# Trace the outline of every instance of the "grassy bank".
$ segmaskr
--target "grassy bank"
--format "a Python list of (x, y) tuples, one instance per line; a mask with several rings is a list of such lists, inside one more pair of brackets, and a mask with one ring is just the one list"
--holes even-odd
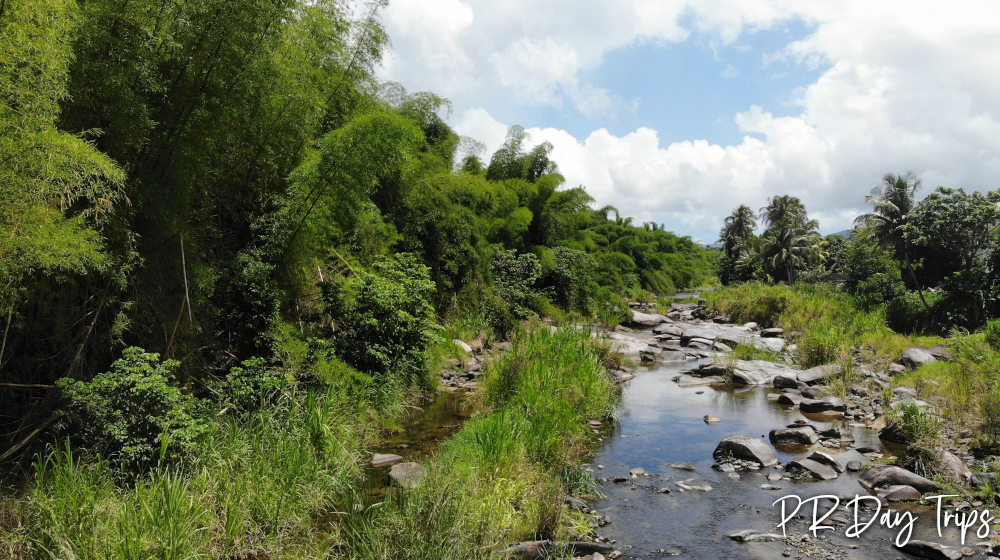
[(709, 306), (735, 323), (757, 322), (761, 327), (780, 327), (784, 329), (786, 340), (796, 343), (795, 360), (804, 367), (837, 362), (850, 369), (857, 357), (862, 363), (883, 366), (899, 358), (902, 351), (911, 346), (940, 344), (943, 340), (938, 337), (926, 337), (897, 334), (886, 325), (884, 313), (880, 308), (870, 312), (860, 310), (850, 296), (829, 286), (800, 284), (791, 287), (782, 284), (745, 283), (704, 293)]
[(0, 557), (21, 558), (133, 559), (226, 558), (484, 558), (509, 543), (523, 538), (568, 535), (581, 520), (570, 517), (562, 503), (567, 487), (585, 492), (590, 478), (573, 467), (593, 436), (586, 421), (612, 416), (617, 396), (601, 362), (606, 351), (585, 333), (568, 327), (555, 332), (538, 325), (514, 333), (512, 348), (487, 365), (477, 393), (472, 398), (478, 414), (431, 459), (421, 487), (378, 499), (366, 489), (361, 467), (381, 429), (402, 412), (403, 392), (374, 391), (364, 380), (338, 378), (329, 373), (334, 364), (311, 364), (326, 381), (324, 388), (287, 386), (270, 405), (249, 413), (216, 412), (192, 450), (180, 460), (163, 462), (137, 476), (113, 461), (72, 448), (68, 442), (55, 444), (37, 458), (22, 489), (9, 491), (0, 504)]
[(431, 463), (420, 487), (378, 504), (366, 504), (367, 518), (358, 513), (345, 515), (356, 529), (348, 544), (353, 556), (369, 559), (392, 558), (433, 559), (491, 557), (499, 549), (515, 541), (533, 538), (576, 536), (587, 530), (581, 519), (572, 517), (562, 502), (567, 491), (586, 492), (593, 488), (590, 476), (574, 466), (594, 436), (586, 421), (611, 418), (618, 395), (601, 362), (607, 349), (596, 343), (587, 332), (565, 327), (554, 332), (538, 325), (515, 333), (512, 348), (487, 365), (476, 394), (481, 413), (443, 445)]

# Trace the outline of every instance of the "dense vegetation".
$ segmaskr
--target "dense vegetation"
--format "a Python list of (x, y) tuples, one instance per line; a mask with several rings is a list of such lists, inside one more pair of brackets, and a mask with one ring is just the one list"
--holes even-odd
[[(339, 0), (185, 0), (0, 0), (0, 390), (3, 481), (19, 489), (0, 501), (0, 534), (6, 555), (32, 557), (308, 556), (356, 542), (350, 536), (321, 528), (356, 488), (361, 454), (398, 415), (412, 392), (433, 390), (429, 372), (455, 351), (452, 336), (491, 341), (509, 336), (533, 315), (564, 316), (613, 324), (627, 308), (624, 301), (713, 282), (715, 253), (649, 222), (638, 227), (611, 207), (597, 209), (583, 187), (565, 185), (547, 143), (533, 146), (522, 128), (513, 126), (503, 147), (487, 158), (479, 142), (457, 136), (447, 124), (449, 102), (435, 95), (377, 81), (374, 72), (389, 42), (378, 16), (385, 2), (374, 1), (357, 14)], [(498, 413), (476, 430), (518, 422), (563, 442), (578, 439), (570, 425), (587, 409), (534, 409), (527, 388), (507, 387), (483, 406)], [(562, 485), (568, 457), (552, 455), (551, 443), (529, 440), (504, 443), (528, 458), (526, 479)], [(539, 517), (515, 522), (489, 539), (557, 530), (551, 494), (535, 498)], [(552, 358), (590, 361), (568, 340)], [(551, 357), (537, 349), (515, 354), (529, 361)], [(586, 390), (600, 417), (610, 405)], [(572, 382), (595, 383), (583, 367)], [(521, 361), (503, 370), (519, 380)], [(445, 453), (471, 454), (457, 441)], [(421, 519), (403, 509), (398, 524)]]
[(1000, 191), (967, 193), (960, 188), (939, 187), (918, 203), (915, 197), (922, 184), (918, 178), (908, 174), (887, 174), (865, 199), (872, 211), (858, 216), (848, 238), (838, 235), (820, 236), (800, 199), (786, 195), (774, 197), (758, 216), (766, 228), (759, 236), (754, 233), (758, 217), (750, 208), (742, 204), (726, 219), (720, 235), (723, 251), (718, 270), (719, 278), (725, 284), (747, 281), (832, 282), (854, 297), (866, 313), (882, 309), (891, 328), (903, 332), (947, 333), (954, 328), (972, 330), (982, 327), (988, 319), (1000, 317)]

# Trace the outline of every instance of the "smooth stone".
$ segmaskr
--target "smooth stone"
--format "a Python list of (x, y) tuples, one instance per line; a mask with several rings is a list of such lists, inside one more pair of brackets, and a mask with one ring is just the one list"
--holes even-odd
[(799, 426), (799, 427), (783, 429), (774, 429), (769, 432), (769, 439), (772, 444), (797, 445), (811, 445), (817, 442), (819, 438), (815, 429), (810, 426)]
[(713, 425), (721, 422), (722, 420), (719, 418), (710, 414), (703, 416), (703, 420), (706, 424), (711, 425)]
[(885, 486), (906, 485), (911, 486), (922, 493), (942, 490), (940, 485), (903, 468), (895, 465), (880, 464), (869, 468), (862, 473), (858, 478), (860, 484), (870, 490), (876, 489)]
[(852, 472), (856, 472), (860, 471), (863, 466), (862, 462), (855, 460), (853, 460), (848, 462), (846, 466), (846, 470)]
[(372, 467), (378, 468), (392, 465), (404, 460), (404, 457), (394, 454), (379, 454), (377, 453), (372, 456), (371, 463)]
[(784, 389), (788, 388), (793, 389), (798, 389), (798, 381), (793, 377), (786, 375), (776, 375), (772, 382), (773, 387), (777, 389)]
[(904, 365), (911, 368), (915, 368), (921, 365), (937, 361), (937, 359), (930, 353), (918, 347), (913, 347), (905, 350), (901, 355), (900, 362)]
[(838, 474), (833, 468), (810, 459), (793, 459), (789, 464), (790, 467), (797, 468), (807, 471), (815, 478), (823, 480), (831, 480), (837, 478)]
[(967, 483), (971, 481), (973, 474), (966, 464), (959, 458), (951, 452), (941, 449), (936, 456), (938, 472), (946, 478), (952, 481), (960, 483)]
[(725, 438), (719, 443), (713, 453), (713, 457), (717, 462), (728, 454), (734, 458), (755, 461), (765, 467), (775, 465), (777, 460), (774, 450), (762, 440), (754, 437), (738, 435), (733, 435)]
[(683, 480), (677, 481), (674, 483), (679, 487), (685, 490), (696, 491), (710, 491), (714, 488), (707, 481), (700, 479), (687, 479)]
[(770, 533), (761, 533), (751, 530), (744, 530), (727, 536), (733, 540), (739, 542), (770, 542), (784, 539), (781, 535)]
[(830, 467), (839, 473), (845, 472), (846, 466), (841, 464), (831, 455), (821, 451), (815, 451), (807, 457), (812, 460)]
[(895, 485), (887, 487), (878, 493), (877, 497), (881, 500), (889, 502), (900, 502), (915, 501), (920, 499), (921, 493), (913, 487), (906, 485)]
[(806, 413), (841, 412), (846, 412), (846, 403), (840, 398), (831, 396), (820, 399), (806, 399), (799, 403), (799, 410)]
[(797, 380), (811, 385), (821, 380), (840, 374), (842, 370), (840, 364), (827, 364), (800, 371), (797, 375)]
[(645, 327), (654, 327), (667, 321), (667, 318), (658, 314), (649, 314), (633, 311), (630, 323), (634, 326)]
[(634, 468), (629, 471), (629, 475), (634, 478), (641, 476), (648, 476), (646, 471), (642, 468)]
[(689, 471), (696, 471), (696, 466), (693, 462), (689, 461), (683, 461), (685, 462), (680, 462), (669, 464), (668, 466), (675, 469)]
[(389, 473), (389, 477), (399, 485), (408, 488), (412, 489), (417, 487), (425, 473), (425, 468), (420, 464), (413, 462), (397, 463), (391, 467)]

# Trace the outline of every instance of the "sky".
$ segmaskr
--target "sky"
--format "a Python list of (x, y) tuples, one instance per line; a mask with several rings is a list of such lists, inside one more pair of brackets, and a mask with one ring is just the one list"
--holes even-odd
[(456, 132), (485, 143), (484, 162), (501, 145), (510, 126), (521, 125), (529, 132), (531, 146), (547, 140), (568, 188), (583, 185), (600, 206), (611, 204), (638, 223), (654, 221), (677, 233), (709, 244), (716, 240), (724, 218), (741, 203), (759, 210), (772, 196), (788, 194), (799, 197), (824, 234), (844, 230), (866, 208), (863, 199), (886, 173), (914, 172), (924, 183), (919, 198), (941, 185), (976, 190), (997, 190), (1000, 170), (1000, 1), (901, 2), (874, 0), (556, 0), (392, 0), (381, 16), (394, 45), (379, 73), (382, 79), (399, 82), (411, 92), (431, 91), (453, 102), (449, 123)]

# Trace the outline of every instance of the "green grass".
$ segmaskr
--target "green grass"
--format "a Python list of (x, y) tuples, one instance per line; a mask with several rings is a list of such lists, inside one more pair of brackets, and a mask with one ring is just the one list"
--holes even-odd
[(561, 504), (570, 484), (578, 490), (593, 486), (575, 464), (590, 446), (593, 436), (586, 423), (590, 419), (612, 417), (618, 394), (602, 363), (607, 349), (593, 344), (588, 332), (569, 327), (552, 332), (545, 326), (535, 325), (513, 334), (513, 347), (487, 366), (478, 393), (483, 413), (466, 424), (462, 431), (443, 443), (421, 486), (388, 502), (349, 549), (353, 556), (369, 559), (396, 558), (428, 559), (491, 558), (502, 547), (522, 539), (569, 536), (584, 525)]

